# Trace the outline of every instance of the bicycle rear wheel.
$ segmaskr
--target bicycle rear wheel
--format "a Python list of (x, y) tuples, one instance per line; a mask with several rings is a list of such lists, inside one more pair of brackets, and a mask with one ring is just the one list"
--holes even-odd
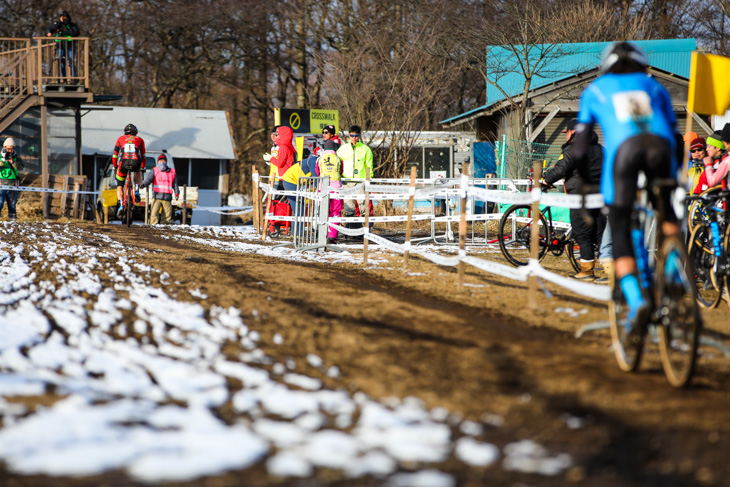
[[(527, 264), (530, 254), (530, 247), (532, 220), (530, 215), (531, 205), (513, 205), (506, 210), (500, 221), (498, 233), (499, 244), (503, 255), (511, 264), (518, 266)], [(546, 254), (550, 237), (550, 229), (544, 216), (541, 211), (538, 216), (539, 230), (539, 247), (538, 260), (542, 260)]]
[[(659, 347), (663, 367), (668, 380), (674, 387), (684, 387), (690, 382), (694, 370), (702, 325), (696, 291), (693, 266), (679, 237), (673, 236), (666, 238), (661, 247), (657, 261), (657, 268), (655, 286), (655, 301), (660, 310), (661, 322), (659, 326)], [(681, 262), (676, 276), (668, 275), (666, 269), (667, 257), (673, 254), (678, 255)]]
[(132, 185), (129, 181), (131, 174), (129, 174), (125, 183), (125, 205), (124, 212), (125, 222), (128, 227), (131, 227), (134, 208), (134, 203), (132, 191)]
[(613, 296), (608, 305), (611, 337), (614, 354), (620, 369), (627, 372), (633, 372), (638, 369), (642, 356), (646, 327), (630, 333), (628, 315), (629, 308), (624, 297), (617, 280), (614, 280), (613, 287)]
[(718, 304), (722, 295), (722, 290), (723, 284), (722, 280), (716, 278), (714, 269), (716, 260), (712, 238), (711, 226), (704, 224), (697, 224), (693, 230), (689, 240), (689, 246), (688, 250), (689, 258), (693, 265), (697, 282), (697, 300), (700, 306), (707, 309), (715, 308)]
[[(720, 280), (724, 289), (721, 288), (721, 295), (728, 305), (730, 307), (730, 268), (725, 268), (722, 276)], [(723, 242), (724, 250), (726, 257), (726, 265), (730, 266), (730, 262), (727, 262), (727, 259), (730, 259), (730, 255), (727, 254), (730, 250), (730, 225), (727, 225)]]

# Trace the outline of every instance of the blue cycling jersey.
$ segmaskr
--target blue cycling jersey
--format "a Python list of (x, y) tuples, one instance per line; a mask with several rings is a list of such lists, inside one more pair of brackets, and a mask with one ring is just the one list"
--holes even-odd
[(666, 89), (653, 78), (642, 72), (626, 74), (607, 74), (598, 78), (586, 88), (581, 98), (578, 122), (591, 125), (598, 123), (603, 131), (604, 139), (604, 166), (601, 179), (601, 191), (607, 204), (612, 204), (614, 200), (613, 168), (615, 156), (622, 143), (632, 137), (642, 134), (653, 134), (666, 139), (672, 146), (672, 175), (676, 175), (677, 162), (674, 155), (676, 146), (674, 135), (677, 131), (677, 124), (670, 97)]

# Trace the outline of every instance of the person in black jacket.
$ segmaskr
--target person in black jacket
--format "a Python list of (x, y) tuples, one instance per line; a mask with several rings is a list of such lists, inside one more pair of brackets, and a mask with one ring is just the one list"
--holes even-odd
[(77, 24), (72, 21), (70, 14), (66, 11), (62, 11), (58, 20), (53, 23), (49, 28), (46, 35), (49, 37), (55, 37), (55, 55), (60, 63), (60, 76), (65, 78), (67, 74), (66, 65), (69, 64), (72, 78), (77, 78), (77, 68), (74, 56), (75, 46), (76, 41), (71, 38), (80, 36), (80, 30)]
[[(566, 141), (562, 146), (562, 153), (558, 161), (546, 174), (544, 178), (545, 184), (551, 186), (560, 179), (564, 179), (564, 187), (567, 194), (580, 194), (583, 189), (583, 185), (597, 186), (600, 182), (603, 159), (603, 147), (599, 144), (597, 134), (592, 131), (587, 163), (587, 173), (589, 181), (583, 181), (578, 171), (578, 164), (582, 161), (577, 161), (573, 154), (575, 148), (572, 144), (575, 133), (576, 120), (570, 120), (565, 131)], [(599, 246), (606, 222), (606, 218), (599, 209), (570, 209), (570, 217), (574, 236), (580, 248), (580, 259), (581, 271), (573, 277), (582, 281), (595, 281), (595, 249)], [(587, 218), (586, 211), (591, 217)]]

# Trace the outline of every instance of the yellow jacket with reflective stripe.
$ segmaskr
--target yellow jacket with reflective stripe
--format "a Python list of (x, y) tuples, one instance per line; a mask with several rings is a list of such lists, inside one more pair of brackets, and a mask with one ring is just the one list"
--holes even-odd
[(283, 181), (296, 185), (297, 185), (300, 177), (307, 177), (311, 176), (311, 173), (304, 173), (301, 167), (301, 163), (294, 163), (285, 173), (282, 178)]
[(343, 168), (342, 177), (346, 178), (365, 179), (366, 175), (366, 168), (370, 168), (370, 176), (373, 177), (373, 154), (370, 148), (365, 144), (358, 142), (354, 149), (352, 143), (345, 144), (337, 150), (337, 154), (343, 162)]

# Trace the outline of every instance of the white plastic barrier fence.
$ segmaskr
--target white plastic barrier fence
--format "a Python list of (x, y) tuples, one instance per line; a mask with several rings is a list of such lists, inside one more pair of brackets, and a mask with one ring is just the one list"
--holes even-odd
[[(374, 200), (407, 200), (412, 195), (417, 199), (440, 197), (471, 197), (481, 201), (515, 205), (526, 205), (537, 201), (546, 206), (593, 209), (604, 206), (601, 194), (580, 195), (546, 194), (538, 190), (527, 192), (516, 192), (516, 187), (529, 184), (528, 180), (513, 181), (509, 180), (468, 180), (464, 182), (459, 179), (435, 182), (421, 179), (422, 184), (431, 184), (416, 189), (404, 185), (411, 182), (407, 179), (388, 180), (382, 179), (363, 182), (355, 187), (325, 192), (308, 189), (306, 197), (311, 201), (321, 202), (327, 198), (356, 199), (366, 191), (377, 193), (369, 196)], [(394, 252), (403, 253), (407, 250), (439, 265), (455, 266), (462, 262), (484, 271), (513, 280), (526, 281), (529, 276), (535, 276), (560, 286), (585, 297), (606, 301), (611, 299), (611, 290), (609, 286), (579, 282), (551, 272), (543, 268), (538, 261), (530, 260), (527, 266), (517, 268), (467, 255), (461, 252), (456, 257), (446, 257), (411, 246), (409, 242), (405, 244), (399, 244), (370, 233), (367, 228), (349, 229), (338, 224), (349, 222), (364, 223), (365, 217), (337, 217), (327, 218), (327, 214), (317, 211), (298, 220), (313, 226), (321, 225), (322, 221), (346, 235), (363, 236), (374, 243)], [(436, 222), (455, 222), (460, 218), (456, 216), (436, 217), (433, 212), (429, 214), (413, 215), (411, 220), (430, 220)], [(501, 213), (467, 215), (467, 221), (482, 221), (500, 219)], [(385, 217), (370, 217), (369, 222), (402, 222), (408, 219), (404, 214)], [(272, 190), (269, 185), (259, 182), (260, 187), (271, 195), (292, 194), (302, 198), (302, 192)], [(471, 186), (475, 184), (509, 186), (512, 190), (492, 190)], [(553, 222), (553, 227), (568, 228), (569, 223)], [(279, 220), (297, 220), (296, 216), (288, 217), (275, 216)], [(460, 185), (460, 189), (452, 189)]]
[(393, 252), (403, 253), (407, 250), (439, 265), (454, 267), (461, 261), (481, 270), (510, 279), (525, 282), (528, 277), (533, 275), (558, 285), (579, 295), (608, 302), (611, 298), (611, 290), (609, 286), (582, 282), (567, 278), (551, 272), (543, 268), (538, 261), (530, 259), (527, 266), (522, 266), (517, 268), (471, 256), (459, 255), (455, 257), (446, 257), (402, 244), (398, 244), (371, 233), (366, 228), (356, 229), (350, 229), (331, 224), (329, 225), (345, 234), (353, 236), (363, 236), (369, 240)]

